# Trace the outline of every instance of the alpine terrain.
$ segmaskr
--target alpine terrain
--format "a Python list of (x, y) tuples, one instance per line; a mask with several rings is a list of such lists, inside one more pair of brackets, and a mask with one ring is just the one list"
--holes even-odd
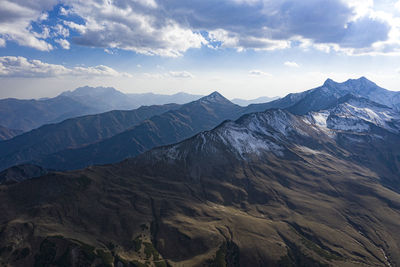
[(400, 115), (395, 109), (350, 92), (339, 97), (324, 108), (299, 115), (284, 109), (273, 109), (247, 114), (234, 121), (225, 121), (210, 131), (204, 131), (178, 143), (152, 149), (136, 157), (117, 163), (68, 172), (50, 172), (38, 178), (0, 185), (0, 254), (2, 265), (25, 266), (96, 266), (100, 264), (116, 266), (400, 266), (400, 185), (399, 181), (400, 159)]

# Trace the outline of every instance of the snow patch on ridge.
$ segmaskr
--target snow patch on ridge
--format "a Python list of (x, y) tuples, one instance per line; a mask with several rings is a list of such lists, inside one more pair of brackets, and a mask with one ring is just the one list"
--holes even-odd
[(226, 146), (227, 145), (233, 149), (242, 157), (247, 154), (251, 154), (253, 153), (259, 155), (263, 152), (271, 152), (279, 156), (283, 156), (283, 147), (272, 142), (267, 139), (262, 137), (246, 128), (236, 127), (230, 127), (221, 132), (219, 136)]
[(399, 133), (400, 127), (400, 115), (389, 108), (377, 106), (370, 105), (372, 104), (355, 101), (350, 101), (350, 102), (338, 106), (335, 110), (336, 116), (355, 119), (360, 119), (369, 122), (378, 126), (379, 127), (389, 130), (389, 131)]
[(329, 115), (329, 111), (321, 111), (323, 112), (315, 113), (315, 112), (311, 114), (311, 115), (315, 122), (315, 124), (321, 127), (327, 127), (327, 120)]
[(294, 117), (287, 112), (282, 110), (277, 110), (271, 110), (261, 113), (256, 113), (249, 115), (244, 123), (246, 126), (246, 128), (254, 132), (258, 133), (278, 139), (281, 139), (282, 135), (287, 138), (292, 133), (301, 134), (299, 135), (308, 136), (308, 134), (300, 129), (298, 123)]
[(363, 121), (356, 118), (354, 118), (331, 116), (327, 122), (328, 128), (338, 130), (347, 131), (358, 132), (356, 133), (368, 132), (370, 129), (369, 125)]

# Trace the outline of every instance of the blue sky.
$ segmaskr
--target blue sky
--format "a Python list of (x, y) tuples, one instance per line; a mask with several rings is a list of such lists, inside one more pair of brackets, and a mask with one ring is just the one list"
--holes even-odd
[(181, 91), (198, 94), (205, 94), (217, 90), (228, 97), (253, 98), (260, 96), (282, 96), (290, 92), (302, 91), (320, 85), (328, 77), (339, 81), (364, 76), (391, 90), (400, 90), (400, 0), (283, 0), (279, 1), (265, 0), (89, 0), (82, 1), (76, 0), (1, 0), (0, 11), (0, 97), (36, 98), (56, 95), (63, 91), (85, 85), (98, 86), (112, 86), (122, 91), (131, 93), (152, 92), (169, 94)]

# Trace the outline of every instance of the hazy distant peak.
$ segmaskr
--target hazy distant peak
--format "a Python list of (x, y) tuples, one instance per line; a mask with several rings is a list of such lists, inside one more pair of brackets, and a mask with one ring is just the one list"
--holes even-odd
[(248, 99), (243, 99), (235, 98), (230, 101), (233, 102), (233, 103), (241, 106), (247, 106), (251, 104), (255, 104), (266, 103), (271, 102), (271, 101), (279, 99), (280, 98), (276, 96), (274, 97), (263, 96), (254, 99), (246, 100)]
[(119, 91), (112, 87), (95, 87), (85, 86), (83, 87), (79, 87), (72, 91), (67, 91), (62, 93), (61, 95), (68, 96), (77, 96), (94, 95), (98, 94), (115, 93), (120, 93)]
[(189, 96), (192, 95), (184, 92), (178, 92), (172, 95), (175, 96)]

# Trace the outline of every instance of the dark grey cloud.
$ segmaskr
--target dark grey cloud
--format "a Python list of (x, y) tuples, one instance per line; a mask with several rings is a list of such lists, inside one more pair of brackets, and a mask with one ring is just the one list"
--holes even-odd
[(316, 0), (256, 1), (236, 1), (226, 0), (220, 1), (202, 0), (183, 1), (177, 0), (158, 1), (162, 8), (161, 17), (171, 17), (181, 24), (194, 29), (211, 31), (218, 29), (224, 29), (239, 36), (240, 43), (244, 45), (249, 44), (250, 49), (258, 46), (252, 38), (267, 38), (275, 40), (286, 40), (298, 36), (309, 39), (317, 43), (332, 43), (354, 48), (366, 47), (377, 41), (387, 40), (390, 26), (385, 22), (366, 17), (350, 22), (354, 16), (354, 10), (341, 0)]
[(300, 35), (318, 42), (324, 42), (333, 43), (338, 41), (343, 33), (346, 24), (353, 14), (352, 10), (342, 2), (337, 0), (327, 0), (323, 1), (317, 0), (307, 0), (303, 1), (285, 1), (279, 8), (278, 16), (276, 16), (276, 20), (275, 27), (278, 29), (288, 37), (295, 35)]
[(390, 26), (387, 24), (379, 21), (366, 18), (362, 18), (354, 22), (349, 23), (345, 31), (345, 35), (343, 37), (340, 41), (340, 45), (344, 47), (357, 48), (363, 48), (371, 46), (374, 42), (379, 41), (383, 41), (387, 40), (388, 36), (388, 32), (390, 31)]

